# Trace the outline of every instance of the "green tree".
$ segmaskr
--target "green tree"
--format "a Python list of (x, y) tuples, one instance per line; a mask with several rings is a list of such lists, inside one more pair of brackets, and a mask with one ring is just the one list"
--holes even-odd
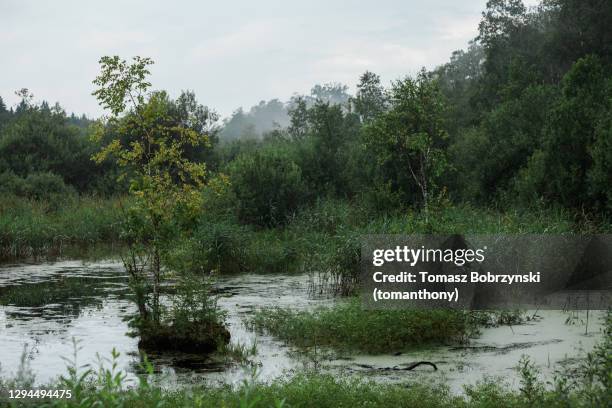
[(384, 111), (386, 103), (386, 97), (384, 88), (381, 84), (380, 77), (374, 73), (367, 71), (361, 75), (357, 88), (357, 93), (355, 98), (353, 98), (354, 110), (359, 116), (362, 123), (368, 123), (375, 119), (378, 115)]
[(509, 97), (489, 112), (484, 114), (479, 126), (465, 128), (454, 137), (449, 148), (449, 159), (456, 170), (448, 180), (455, 188), (455, 196), (466, 201), (490, 202), (494, 198), (500, 198), (503, 193), (512, 190), (517, 174), (524, 168), (533, 153), (542, 146), (542, 133), (546, 119), (558, 96), (557, 88), (553, 86), (533, 85), (523, 90), (518, 97)]
[(9, 171), (20, 177), (25, 178), (30, 174), (41, 173), (53, 173), (81, 192), (90, 191), (104, 179), (105, 168), (98, 168), (89, 160), (94, 146), (85, 136), (85, 131), (70, 123), (63, 109), (58, 105), (51, 107), (44, 101), (38, 106), (32, 102), (32, 95), (27, 90), (23, 90), (21, 94), (23, 99), (19, 102), (19, 112), (15, 114), (5, 113), (11, 116), (4, 125), (0, 125), (0, 172)]
[(350, 99), (350, 95), (348, 93), (348, 86), (340, 83), (327, 83), (325, 84), (316, 84), (311, 90), (311, 96), (314, 100), (314, 102), (318, 101), (332, 105), (340, 105), (345, 106)]
[(345, 196), (349, 192), (345, 172), (346, 165), (348, 158), (348, 146), (357, 141), (359, 120), (355, 114), (345, 112), (341, 105), (318, 101), (308, 109), (308, 135), (300, 147), (299, 156), (296, 160), (299, 164), (310, 191), (322, 195), (327, 194)]
[(461, 50), (453, 52), (449, 62), (437, 68), (432, 74), (438, 81), (441, 91), (445, 96), (448, 102), (448, 116), (449, 134), (454, 137), (459, 133), (459, 129), (476, 125), (481, 117), (482, 113), (482, 108), (477, 100), (480, 82), (483, 76), (484, 49), (478, 42), (472, 41), (466, 51)]
[[(420, 201), (427, 215), (432, 196), (437, 192), (439, 178), (448, 167), (444, 150), (447, 136), (443, 122), (445, 109), (443, 97), (435, 80), (430, 79), (423, 69), (414, 79), (409, 77), (393, 83), (390, 93), (390, 108), (371, 124), (367, 126), (364, 136), (366, 145), (383, 171), (383, 180), (390, 183), (393, 189), (401, 193), (403, 199), (413, 202)], [(410, 196), (416, 189), (420, 194), (420, 200), (415, 200)]]
[(609, 145), (609, 119), (612, 96), (612, 80), (607, 72), (607, 68), (597, 56), (588, 56), (578, 60), (564, 78), (562, 84), (562, 95), (550, 111), (544, 131), (544, 139), (541, 151), (530, 163), (532, 167), (528, 174), (535, 182), (534, 188), (541, 196), (569, 207), (592, 206), (603, 200), (608, 193), (609, 186), (605, 186), (609, 176), (606, 160), (609, 154), (607, 149)]
[[(162, 306), (160, 302), (161, 288), (166, 278), (162, 263), (171, 242), (177, 235), (177, 220), (195, 219), (201, 206), (200, 190), (204, 183), (206, 174), (205, 164), (191, 161), (186, 153), (191, 149), (209, 142), (205, 126), (191, 126), (189, 119), (195, 120), (195, 116), (179, 123), (168, 120), (175, 105), (170, 103), (166, 92), (149, 92), (151, 84), (146, 79), (149, 74), (148, 66), (153, 63), (151, 59), (135, 57), (131, 63), (114, 56), (100, 59), (101, 72), (94, 82), (98, 88), (94, 93), (102, 106), (110, 111), (111, 115), (104, 124), (99, 124), (99, 129), (95, 136), (99, 142), (103, 140), (105, 127), (112, 126), (116, 128), (116, 137), (104, 144), (98, 153), (94, 155), (94, 161), (101, 162), (112, 156), (121, 170), (120, 177), (128, 177), (132, 199), (126, 211), (126, 233), (130, 247), (130, 255), (124, 258), (124, 263), (130, 275), (130, 284), (134, 292), (141, 324), (159, 326), (162, 318)], [(183, 100), (183, 105), (190, 103)]]
[(308, 108), (307, 103), (304, 97), (297, 97), (292, 99), (290, 108), (289, 109), (290, 124), (288, 128), (288, 132), (294, 140), (303, 140), (309, 131), (309, 125)]
[(487, 0), (486, 9), (482, 14), (482, 19), (479, 25), (479, 40), (487, 49), (501, 40), (506, 40), (515, 32), (521, 29), (526, 21), (527, 10), (522, 0)]
[(609, 25), (612, 18), (612, 5), (609, 1), (591, 0), (544, 0), (543, 5), (545, 11), (549, 17), (552, 25), (546, 46), (550, 51), (555, 62), (565, 73), (576, 60), (589, 54), (596, 55), (606, 63), (612, 63), (612, 30)]

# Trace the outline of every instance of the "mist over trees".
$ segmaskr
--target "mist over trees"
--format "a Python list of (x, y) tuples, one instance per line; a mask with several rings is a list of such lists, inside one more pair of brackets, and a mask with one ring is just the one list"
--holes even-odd
[(261, 139), (265, 133), (285, 128), (291, 124), (290, 112), (298, 108), (300, 103), (305, 103), (307, 107), (314, 105), (317, 101), (346, 106), (349, 101), (348, 86), (336, 83), (328, 83), (323, 85), (317, 84), (311, 90), (310, 95), (294, 95), (289, 101), (283, 102), (278, 99), (274, 99), (267, 101), (261, 101), (246, 112), (241, 107), (233, 112), (232, 116), (224, 121), (220, 135), (221, 141), (228, 141), (240, 139)]
[[(365, 72), (359, 79), (355, 95), (349, 95), (347, 86), (333, 83), (314, 86), (309, 95), (296, 95), (286, 102), (276, 99), (261, 102), (247, 110), (239, 109), (221, 124), (213, 110), (200, 105), (193, 93), (185, 93), (175, 100), (165, 99), (174, 122), (203, 123), (210, 138), (210, 146), (191, 152), (190, 160), (206, 162), (212, 172), (229, 175), (233, 204), (241, 222), (267, 226), (283, 225), (297, 211), (323, 197), (351, 200), (373, 211), (388, 211), (435, 206), (443, 202), (500, 208), (558, 206), (582, 213), (605, 215), (612, 210), (612, 49), (612, 2), (589, 0), (546, 0), (534, 8), (526, 8), (520, 0), (490, 0), (482, 14), (478, 36), (463, 49), (452, 53), (448, 62), (412, 77), (399, 78), (387, 87), (374, 72)], [(112, 160), (99, 168), (89, 159), (98, 146), (89, 137), (91, 120), (66, 114), (59, 105), (36, 104), (26, 90), (16, 108), (7, 107), (0, 98), (0, 172), (3, 191), (30, 197), (43, 196), (46, 182), (49, 190), (104, 195), (124, 193), (126, 187), (117, 182)], [(107, 134), (118, 131), (107, 123)]]

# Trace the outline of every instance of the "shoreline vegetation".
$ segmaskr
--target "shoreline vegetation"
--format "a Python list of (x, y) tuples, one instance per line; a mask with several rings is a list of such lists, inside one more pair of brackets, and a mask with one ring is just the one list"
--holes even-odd
[[(207, 265), (227, 273), (246, 272), (296, 272), (304, 267), (298, 261), (304, 261), (318, 244), (304, 241), (324, 239), (323, 249), (331, 243), (338, 249), (343, 239), (357, 241), (362, 234), (470, 233), (492, 234), (497, 233), (519, 234), (528, 233), (608, 233), (612, 231), (612, 224), (605, 222), (594, 224), (586, 220), (577, 219), (569, 211), (561, 209), (534, 209), (521, 208), (501, 210), (474, 207), (470, 205), (454, 205), (431, 210), (428, 221), (419, 211), (396, 211), (372, 217), (358, 204), (331, 199), (324, 199), (297, 213), (288, 225), (270, 229), (263, 229), (241, 224), (228, 215), (210, 212), (193, 224), (193, 236), (180, 244), (190, 246), (191, 257), (209, 258)], [(29, 259), (41, 261), (92, 256), (114, 256), (127, 245), (121, 233), (122, 222), (120, 208), (129, 199), (121, 198), (80, 197), (67, 203), (57, 210), (52, 209), (44, 202), (11, 196), (0, 197), (0, 261), (4, 263)], [(176, 251), (187, 251), (183, 246)]]
[[(32, 387), (34, 378), (27, 366), (27, 359), (22, 359), (23, 365), (14, 379), (0, 379), (0, 404), (9, 407), (87, 408), (100, 406), (149, 407), (153, 406), (184, 407), (309, 407), (318, 408), (387, 406), (402, 407), (420, 406), (445, 408), (456, 407), (475, 408), (520, 407), (604, 407), (610, 404), (612, 359), (612, 315), (608, 313), (606, 319), (606, 332), (601, 342), (576, 365), (558, 372), (554, 379), (547, 382), (541, 379), (537, 367), (525, 355), (515, 366), (521, 378), (517, 388), (512, 388), (500, 378), (484, 378), (476, 384), (465, 386), (463, 394), (455, 395), (443, 384), (390, 384), (378, 383), (362, 378), (336, 376), (311, 370), (266, 383), (258, 381), (256, 370), (252, 371), (250, 378), (237, 385), (195, 386), (178, 390), (162, 389), (152, 381), (153, 368), (145, 356), (142, 363), (143, 372), (135, 385), (126, 383), (126, 374), (117, 368), (116, 362), (119, 355), (115, 352), (96, 369), (76, 366), (76, 350), (74, 359), (67, 367), (67, 372), (57, 383), (39, 387)], [(42, 398), (9, 399), (9, 391), (21, 389), (72, 389), (72, 398), (51, 400)]]

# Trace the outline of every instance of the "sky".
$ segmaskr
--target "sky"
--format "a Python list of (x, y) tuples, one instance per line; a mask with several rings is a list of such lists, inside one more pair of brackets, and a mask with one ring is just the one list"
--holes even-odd
[(431, 68), (448, 61), (452, 51), (464, 48), (477, 33), (477, 25), (487, 0), (379, 0), (375, 1), (319, 0), (283, 0), (235, 1), (182, 0), (169, 1), (147, 0), (0, 0), (0, 95), (9, 107), (18, 102), (14, 91), (26, 87), (33, 93), (35, 101), (59, 102), (66, 111), (96, 117), (104, 113), (91, 93), (94, 89), (92, 82), (99, 70), (98, 59), (104, 55), (118, 55), (127, 59), (137, 55), (150, 57), (155, 61), (150, 78), (154, 89), (165, 89), (174, 97), (184, 90), (194, 90), (199, 101), (226, 117), (240, 105), (246, 109), (262, 100), (277, 98), (287, 101), (293, 93), (307, 94), (315, 83), (342, 82), (354, 90), (360, 74), (368, 69), (380, 75), (384, 83), (415, 73), (422, 67)]

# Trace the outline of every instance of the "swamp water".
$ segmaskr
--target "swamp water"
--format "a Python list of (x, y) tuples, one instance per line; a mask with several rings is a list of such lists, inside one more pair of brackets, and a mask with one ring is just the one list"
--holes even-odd
[[(603, 334), (603, 312), (591, 312), (587, 327), (585, 312), (538, 311), (536, 319), (526, 324), (483, 329), (481, 335), (467, 345), (439, 347), (396, 355), (369, 355), (337, 354), (333, 357), (304, 355), (272, 337), (256, 333), (245, 326), (244, 320), (257, 308), (275, 306), (307, 309), (332, 303), (330, 299), (309, 297), (309, 276), (244, 274), (217, 279), (216, 287), (219, 297), (218, 304), (227, 314), (226, 321), (232, 336), (232, 343), (248, 347), (256, 343), (257, 354), (248, 358), (257, 367), (258, 379), (263, 381), (289, 375), (294, 371), (315, 367), (324, 372), (361, 376), (377, 380), (407, 383), (420, 381), (433, 382), (446, 381), (454, 392), (462, 392), (462, 385), (471, 384), (486, 377), (499, 377), (513, 387), (519, 386), (515, 368), (522, 355), (528, 355), (548, 378), (591, 350)], [(0, 265), (0, 294), (9, 299), (0, 307), (0, 376), (12, 376), (19, 365), (25, 349), (27, 363), (36, 377), (36, 384), (45, 384), (66, 373), (66, 358), (72, 359), (74, 355), (74, 338), (78, 344), (77, 365), (90, 364), (94, 370), (99, 366), (99, 358), (109, 358), (113, 348), (120, 352), (119, 367), (127, 371), (133, 381), (140, 362), (136, 338), (128, 336), (127, 317), (136, 311), (126, 297), (126, 277), (122, 265), (115, 261), (88, 263), (77, 261), (66, 261), (57, 263)], [(177, 353), (149, 356), (163, 385), (173, 387), (206, 381), (236, 383), (252, 375), (252, 371), (241, 365), (210, 360), (197, 356)], [(434, 361), (438, 368), (437, 372), (426, 365), (411, 371), (397, 369), (420, 360)]]

